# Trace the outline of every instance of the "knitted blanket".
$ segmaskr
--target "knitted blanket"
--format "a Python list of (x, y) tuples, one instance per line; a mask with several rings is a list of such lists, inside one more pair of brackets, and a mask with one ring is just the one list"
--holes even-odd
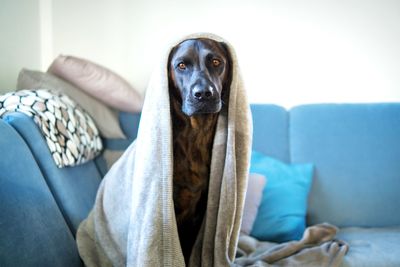
[(229, 98), (219, 115), (212, 151), (207, 208), (204, 219), (190, 258), (189, 267), (262, 266), (338, 266), (347, 250), (347, 244), (333, 240), (337, 230), (334, 226), (325, 224), (307, 228), (302, 240), (278, 245), (259, 241), (247, 236), (239, 236), (245, 192), (246, 192), (252, 131), (250, 110), (240, 75), (236, 57), (231, 45), (219, 37), (209, 34), (195, 34), (182, 39), (168, 46), (152, 78), (147, 91), (137, 139), (114, 165), (101, 183), (94, 207), (85, 221), (80, 225), (77, 235), (78, 250), (86, 266), (100, 266), (181, 267), (185, 266), (177, 229), (172, 195), (173, 183), (172, 119), (170, 115), (167, 62), (171, 49), (183, 40), (195, 38), (209, 38), (226, 44), (232, 59), (233, 72)]
[(207, 209), (202, 226), (192, 252), (189, 266), (229, 266), (234, 260), (238, 240), (247, 181), (252, 130), (249, 106), (240, 75), (235, 53), (230, 45), (219, 37), (209, 34), (195, 34), (179, 40), (168, 47), (152, 77), (147, 90), (137, 139), (113, 166), (100, 185), (95, 204), (87, 219), (80, 226), (77, 233), (78, 250), (86, 266), (131, 266), (152, 267), (156, 266), (175, 267), (185, 266), (178, 235), (172, 195), (173, 183), (172, 119), (170, 115), (167, 62), (171, 49), (185, 39), (200, 38), (208, 38), (227, 43), (232, 60), (232, 81), (230, 89), (229, 103), (225, 104), (219, 116), (212, 152)]
[(292, 241), (280, 244), (272, 243), (274, 242), (259, 241), (249, 235), (241, 234), (239, 239), (237, 255), (233, 267), (242, 267), (246, 266), (257, 267), (282, 266), (301, 267), (339, 267), (343, 259), (349, 248), (347, 243), (334, 239), (338, 230), (335, 226), (325, 223), (308, 227), (305, 231), (301, 240), (297, 241)]

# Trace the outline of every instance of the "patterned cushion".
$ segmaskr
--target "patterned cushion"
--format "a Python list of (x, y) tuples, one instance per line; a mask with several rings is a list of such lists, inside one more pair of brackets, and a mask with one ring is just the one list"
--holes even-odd
[(86, 93), (85, 92), (66, 81), (49, 73), (25, 69), (22, 69), (18, 75), (17, 86), (17, 91), (29, 89), (50, 89), (68, 95), (73, 100), (89, 114), (96, 124), (101, 136), (105, 138), (114, 139), (126, 138), (119, 124), (119, 113)]
[(102, 151), (102, 142), (95, 124), (92, 119), (85, 111), (66, 95), (45, 89), (37, 90), (24, 90), (10, 93), (0, 96), (0, 117), (12, 112), (21, 112), (33, 118), (35, 122), (41, 130), (55, 162), (58, 167), (72, 166), (86, 162), (97, 156)]

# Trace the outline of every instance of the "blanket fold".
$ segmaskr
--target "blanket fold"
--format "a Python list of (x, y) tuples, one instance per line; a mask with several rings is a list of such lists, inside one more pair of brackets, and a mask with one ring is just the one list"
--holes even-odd
[(209, 38), (226, 44), (232, 60), (232, 78), (228, 104), (224, 105), (219, 116), (213, 147), (207, 208), (203, 224), (193, 249), (189, 266), (228, 266), (232, 264), (235, 256), (247, 182), (252, 131), (250, 110), (241, 79), (235, 54), (231, 46), (218, 36), (207, 34), (194, 34), (172, 43), (165, 52), (149, 83), (141, 118), (137, 139), (113, 166), (100, 185), (95, 204), (87, 219), (83, 221), (78, 230), (77, 237), (78, 249), (86, 266), (139, 266), (143, 267), (166, 266), (176, 267), (185, 266), (180, 244), (176, 223), (172, 193), (173, 187), (173, 166), (172, 127), (168, 83), (168, 57), (172, 48), (186, 39)]
[(329, 224), (325, 223), (309, 227), (305, 231), (301, 240), (297, 241), (292, 241), (280, 244), (259, 241), (252, 237), (244, 234), (240, 236), (237, 253), (237, 257), (233, 266), (283, 266), (334, 267), (339, 266), (348, 249), (348, 245), (345, 242), (333, 239), (339, 229)]

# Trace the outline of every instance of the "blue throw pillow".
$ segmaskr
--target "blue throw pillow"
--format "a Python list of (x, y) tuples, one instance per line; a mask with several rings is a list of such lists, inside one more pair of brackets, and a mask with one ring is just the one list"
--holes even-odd
[(266, 176), (268, 180), (268, 184), (264, 189), (262, 199), (251, 233), (251, 235), (260, 240), (266, 241), (279, 242), (279, 243), (294, 240), (300, 240), (305, 229), (305, 220), (308, 194), (311, 186), (313, 173), (313, 164), (295, 164), (289, 165), (253, 150), (251, 160), (250, 172), (262, 174)]

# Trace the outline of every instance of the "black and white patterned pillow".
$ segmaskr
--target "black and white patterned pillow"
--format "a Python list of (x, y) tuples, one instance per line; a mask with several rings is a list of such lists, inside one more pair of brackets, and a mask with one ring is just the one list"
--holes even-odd
[(17, 92), (13, 92), (0, 96), (0, 117), (12, 112), (21, 112), (31, 117), (40, 128), (56, 164), (59, 168), (69, 166), (74, 166), (88, 161), (99, 155), (103, 147), (99, 132), (91, 117), (78, 105), (70, 98), (66, 95), (46, 89), (39, 89), (37, 90), (22, 90)]

